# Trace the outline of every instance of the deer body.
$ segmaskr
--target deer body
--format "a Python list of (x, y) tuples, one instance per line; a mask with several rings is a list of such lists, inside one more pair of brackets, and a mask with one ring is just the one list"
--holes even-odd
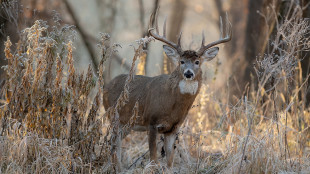
[[(130, 96), (128, 104), (123, 107), (120, 112), (120, 123), (123, 125), (127, 124), (132, 115), (132, 109), (137, 100), (139, 103), (139, 115), (133, 128), (133, 130), (140, 131), (147, 131), (149, 126), (157, 127), (159, 133), (169, 133), (174, 131), (183, 122), (199, 91), (201, 84), (201, 72), (192, 82), (186, 82), (177, 68), (171, 75), (160, 75), (155, 77), (151, 77), (136, 75), (130, 84)], [(125, 83), (127, 75), (123, 74), (118, 76), (111, 81), (106, 87), (107, 94), (104, 103), (105, 109), (113, 106), (117, 100)]]
[[(220, 48), (214, 46), (221, 43), (228, 42), (231, 38), (231, 30), (228, 24), (226, 26), (226, 34), (224, 39), (221, 24), (221, 35), (220, 40), (211, 43), (205, 46), (203, 36), (201, 48), (197, 51), (189, 50), (183, 51), (180, 44), (181, 36), (179, 36), (178, 45), (166, 39), (165, 34), (165, 21), (163, 36), (158, 35), (158, 24), (156, 24), (157, 35), (151, 31), (154, 29), (149, 29), (149, 34), (155, 38), (167, 44), (163, 46), (165, 52), (168, 57), (173, 60), (176, 67), (174, 71), (168, 75), (161, 75), (153, 77), (135, 75), (129, 86), (129, 101), (119, 112), (120, 128), (128, 123), (132, 115), (132, 110), (136, 102), (139, 101), (138, 116), (132, 129), (138, 131), (148, 131), (148, 140), (151, 160), (157, 162), (156, 151), (156, 137), (158, 133), (164, 134), (164, 146), (166, 154), (168, 168), (171, 167), (173, 162), (174, 144), (178, 130), (185, 119), (200, 89), (202, 81), (202, 75), (201, 66), (204, 61), (211, 61), (217, 54)], [(124, 87), (127, 76), (123, 74), (116, 77), (104, 88), (104, 97), (103, 102), (105, 109), (114, 106)], [(130, 130), (123, 132), (117, 138), (116, 146), (118, 163), (120, 163), (121, 153), (120, 154), (121, 144), (121, 139), (125, 137), (130, 131)], [(154, 21), (157, 23), (156, 16)]]

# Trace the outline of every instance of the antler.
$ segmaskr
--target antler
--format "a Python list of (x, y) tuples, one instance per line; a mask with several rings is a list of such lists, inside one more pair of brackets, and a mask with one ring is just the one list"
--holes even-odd
[(202, 55), (206, 50), (216, 45), (230, 41), (232, 37), (232, 26), (228, 18), (227, 12), (226, 14), (226, 22), (225, 27), (226, 25), (225, 37), (223, 37), (223, 25), (221, 16), (220, 18), (220, 39), (211, 43), (207, 44), (209, 45), (204, 45), (205, 43), (204, 31), (202, 34), (202, 41), (201, 48), (197, 51), (198, 55)]
[[(176, 45), (174, 42), (170, 41), (166, 38), (166, 17), (165, 19), (163, 27), (163, 36), (159, 35), (158, 23), (157, 19), (158, 15), (157, 10), (158, 12), (158, 7), (154, 13), (153, 12), (150, 18), (149, 29), (148, 31), (151, 36), (155, 38), (155, 39), (167, 44), (168, 45), (176, 49), (180, 55), (183, 53), (181, 46), (181, 39), (182, 31), (180, 34), (178, 38), (178, 42)], [(155, 28), (153, 27), (154, 21), (156, 25)], [(156, 33), (153, 33), (154, 28), (156, 31)]]

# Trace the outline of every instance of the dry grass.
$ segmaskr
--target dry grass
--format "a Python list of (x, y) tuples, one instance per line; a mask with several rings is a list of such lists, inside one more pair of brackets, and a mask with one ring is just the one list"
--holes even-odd
[[(13, 54), (10, 48), (12, 44), (8, 38), (4, 52), (9, 63), (6, 67), (7, 77), (4, 89), (5, 98), (0, 101), (4, 104), (0, 107), (0, 173), (114, 173), (116, 167), (112, 162), (114, 157), (113, 134), (121, 132), (117, 125), (119, 108), (126, 104), (129, 95), (128, 84), (134, 76), (135, 61), (141, 57), (145, 57), (142, 47), (146, 42), (150, 42), (152, 38), (143, 38), (137, 42), (138, 47), (134, 49), (135, 54), (130, 72), (123, 92), (116, 106), (104, 112), (102, 105), (104, 63), (117, 48), (117, 44), (111, 45), (108, 34), (101, 34), (100, 48), (102, 55), (98, 72), (98, 78), (94, 77), (94, 70), (89, 66), (87, 73), (78, 73), (74, 66), (73, 44), (74, 40), (74, 30), (69, 26), (61, 27), (57, 25), (50, 28), (42, 21), (36, 21), (32, 27), (24, 30), (22, 39), (17, 45), (17, 49)], [(301, 17), (301, 9), (297, 6), (284, 21), (277, 24), (277, 34), (271, 45), (270, 53), (260, 56), (256, 66), (258, 81), (246, 89), (243, 96), (233, 105), (227, 104), (225, 93), (219, 98), (215, 98), (207, 85), (203, 87), (199, 96), (196, 101), (197, 106), (192, 109), (179, 134), (177, 142), (173, 169), (169, 170), (165, 168), (165, 157), (159, 158), (160, 163), (155, 166), (149, 162), (149, 157), (146, 133), (134, 132), (123, 140), (123, 158), (122, 162), (127, 169), (125, 173), (283, 173), (308, 173), (310, 169), (310, 128), (310, 108), (305, 106), (305, 101), (308, 79), (302, 79), (299, 52), (308, 50), (310, 44), (309, 39), (309, 23)], [(163, 142), (162, 138), (158, 136), (158, 153), (161, 153)], [(143, 74), (144, 62), (143, 58), (138, 66), (139, 74)], [(134, 124), (134, 119), (138, 115), (133, 108), (133, 116), (130, 125)], [(111, 125), (107, 117), (114, 117)]]

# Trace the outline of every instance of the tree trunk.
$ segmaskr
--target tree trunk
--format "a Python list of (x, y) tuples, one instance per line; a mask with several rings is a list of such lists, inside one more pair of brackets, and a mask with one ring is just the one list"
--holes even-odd
[[(273, 30), (276, 18), (270, 16), (274, 14), (271, 8), (267, 8), (268, 6), (273, 5), (276, 12), (276, 14), (279, 9), (280, 5), (279, 1), (267, 0), (263, 0), (259, 1), (255, 0), (244, 0), (236, 1), (230, 0), (230, 8), (229, 13), (232, 19), (233, 31), (233, 35), (232, 39), (225, 48), (227, 55), (230, 55), (230, 57), (227, 61), (230, 68), (230, 74), (233, 74), (230, 79), (230, 90), (231, 96), (239, 96), (242, 94), (247, 83), (249, 83), (252, 79), (251, 75), (254, 75), (254, 71), (253, 64), (255, 61), (257, 56), (265, 52), (268, 44), (268, 40), (270, 35)], [(221, 16), (224, 16), (224, 11), (222, 9), (222, 4), (216, 0), (216, 5)], [(265, 18), (262, 16), (269, 16), (271, 18)]]
[[(245, 52), (246, 26), (247, 26), (248, 6), (249, 0), (242, 0), (236, 1), (232, 0), (226, 2), (215, 0), (216, 5), (218, 9), (219, 15), (223, 17), (225, 16), (225, 12), (223, 9), (224, 4), (220, 2), (228, 3), (230, 8), (228, 12), (229, 18), (232, 24), (233, 29), (232, 32), (232, 40), (225, 45), (225, 51), (227, 56), (229, 56), (225, 61), (223, 71), (227, 74), (231, 74), (229, 78), (229, 89), (230, 97), (229, 101), (232, 102), (233, 96), (238, 96), (242, 93), (244, 86), (247, 82), (243, 79), (244, 73), (245, 75), (245, 70), (248, 65), (248, 60), (244, 56)], [(228, 83), (222, 83), (222, 85), (226, 85)]]

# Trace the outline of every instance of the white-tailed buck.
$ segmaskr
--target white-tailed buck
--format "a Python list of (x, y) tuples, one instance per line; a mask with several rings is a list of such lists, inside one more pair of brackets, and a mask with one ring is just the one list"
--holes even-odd
[[(230, 41), (232, 33), (231, 25), (226, 14), (225, 32), (223, 29), (222, 20), (220, 19), (221, 26), (220, 27), (220, 39), (214, 42), (205, 45), (205, 41), (204, 34), (202, 34), (202, 43), (199, 51), (189, 50), (183, 51), (181, 47), (181, 33), (179, 36), (177, 44), (170, 41), (166, 38), (166, 21), (164, 22), (163, 31), (163, 36), (159, 35), (156, 11), (151, 17), (151, 22), (154, 16), (156, 27), (149, 29), (149, 35), (166, 44), (163, 48), (167, 56), (172, 59), (176, 66), (175, 70), (170, 75), (162, 75), (151, 77), (136, 75), (129, 85), (130, 86), (129, 101), (119, 112), (119, 121), (121, 127), (128, 123), (132, 115), (132, 110), (136, 102), (139, 101), (138, 117), (135, 124), (132, 129), (136, 131), (148, 131), (148, 140), (151, 160), (157, 162), (157, 157), (156, 137), (158, 133), (164, 134), (164, 149), (166, 153), (167, 162), (167, 166), (171, 167), (173, 162), (174, 148), (175, 141), (178, 130), (185, 119), (199, 91), (202, 84), (202, 73), (201, 66), (204, 61), (210, 61), (217, 55), (219, 48), (213, 46)], [(128, 75), (124, 74), (116, 77), (105, 87), (104, 106), (107, 110), (110, 106), (114, 106), (122, 91)], [(130, 132), (128, 131), (117, 136), (117, 155), (120, 163), (121, 140)], [(150, 21), (150, 26), (153, 27), (153, 25)], [(156, 29), (156, 33), (152, 32)]]

